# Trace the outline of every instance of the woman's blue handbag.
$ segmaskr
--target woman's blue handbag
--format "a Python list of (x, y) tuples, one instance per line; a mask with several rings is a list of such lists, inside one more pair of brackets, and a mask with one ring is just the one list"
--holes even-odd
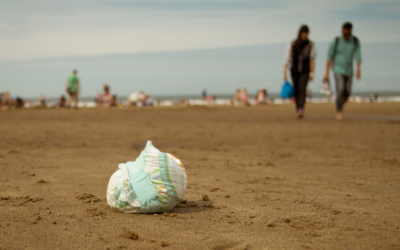
[(284, 85), (283, 83), (282, 89), (280, 95), (281, 98), (293, 98), (294, 96), (294, 89), (292, 85), (287, 81), (285, 81)]

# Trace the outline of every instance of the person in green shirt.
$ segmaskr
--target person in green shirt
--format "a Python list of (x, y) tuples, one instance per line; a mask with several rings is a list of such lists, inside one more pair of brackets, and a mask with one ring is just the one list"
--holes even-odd
[(356, 79), (360, 79), (361, 75), (361, 48), (359, 39), (352, 35), (352, 24), (349, 22), (345, 22), (342, 27), (342, 36), (337, 37), (330, 42), (328, 53), (328, 57), (326, 65), (326, 70), (324, 78), (324, 81), (329, 80), (329, 71), (332, 67), (336, 85), (336, 100), (337, 120), (342, 120), (343, 116), (342, 111), (343, 107), (351, 93), (353, 73), (353, 63), (355, 57), (356, 63), (356, 71), (355, 73)]
[(72, 99), (74, 99), (76, 109), (78, 106), (79, 95), (80, 93), (81, 87), (79, 79), (77, 76), (77, 70), (74, 70), (73, 73), (68, 79), (66, 83), (66, 91), (69, 95), (68, 104), (68, 106), (71, 106)]

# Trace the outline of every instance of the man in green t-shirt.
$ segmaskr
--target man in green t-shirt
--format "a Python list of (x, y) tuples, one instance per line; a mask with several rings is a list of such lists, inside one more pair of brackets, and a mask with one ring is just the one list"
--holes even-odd
[(81, 87), (79, 79), (77, 76), (77, 70), (74, 70), (73, 73), (68, 79), (66, 83), (66, 91), (69, 95), (68, 104), (68, 106), (71, 106), (72, 99), (74, 99), (76, 109), (78, 106), (78, 97), (80, 93)]
[(355, 73), (356, 79), (360, 79), (361, 75), (361, 47), (359, 39), (352, 35), (352, 23), (347, 22), (342, 25), (342, 36), (337, 37), (331, 41), (328, 51), (328, 58), (326, 66), (326, 72), (323, 80), (329, 80), (329, 70), (332, 68), (334, 74), (336, 89), (336, 101), (337, 119), (342, 121), (343, 117), (342, 112), (343, 107), (351, 93), (353, 74), (353, 64), (355, 59), (357, 67)]

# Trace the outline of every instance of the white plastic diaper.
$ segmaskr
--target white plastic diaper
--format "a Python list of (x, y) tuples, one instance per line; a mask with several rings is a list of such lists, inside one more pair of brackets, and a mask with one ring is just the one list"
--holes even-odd
[(172, 209), (182, 198), (186, 189), (187, 181), (187, 177), (185, 169), (181, 161), (170, 154), (160, 152), (159, 150), (152, 145), (151, 141), (148, 141), (145, 148), (135, 162), (128, 162), (125, 164), (119, 164), (118, 169), (111, 177), (107, 189), (107, 202), (112, 207), (126, 213), (155, 213), (168, 211)]

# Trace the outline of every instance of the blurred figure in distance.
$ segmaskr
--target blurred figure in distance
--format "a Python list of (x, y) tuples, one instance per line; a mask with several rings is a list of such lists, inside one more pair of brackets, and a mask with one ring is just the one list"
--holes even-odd
[(77, 70), (74, 70), (72, 75), (68, 78), (66, 85), (66, 92), (68, 93), (69, 97), (68, 102), (68, 106), (70, 106), (72, 101), (73, 98), (75, 102), (75, 108), (78, 108), (78, 104), (79, 96), (81, 90), (81, 86), (79, 78), (77, 76)]
[(109, 106), (111, 101), (111, 99), (110, 88), (108, 84), (104, 84), (103, 86), (103, 90), (104, 92), (102, 96), (102, 102), (104, 106)]
[(205, 100), (207, 96), (207, 92), (205, 88), (202, 93), (202, 99)]
[(57, 104), (57, 107), (60, 108), (66, 107), (66, 99), (64, 95), (61, 95), (61, 96)]

